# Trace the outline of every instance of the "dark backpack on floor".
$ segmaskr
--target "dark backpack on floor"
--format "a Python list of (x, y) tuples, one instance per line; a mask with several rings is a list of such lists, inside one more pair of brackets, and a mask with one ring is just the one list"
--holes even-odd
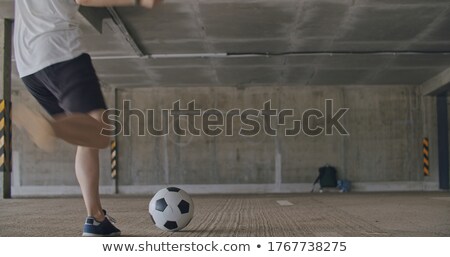
[(337, 169), (331, 166), (327, 165), (326, 166), (320, 167), (319, 170), (319, 174), (313, 184), (313, 188), (312, 192), (314, 190), (314, 186), (319, 182), (320, 186), (320, 188), (325, 188), (327, 187), (332, 188), (336, 188), (337, 186)]

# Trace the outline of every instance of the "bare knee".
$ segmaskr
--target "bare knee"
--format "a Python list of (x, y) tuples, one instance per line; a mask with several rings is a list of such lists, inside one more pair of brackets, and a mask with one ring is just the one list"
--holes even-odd
[[(103, 119), (103, 115), (105, 111), (104, 109), (99, 109), (89, 112), (88, 115), (89, 115), (96, 120), (101, 123), (102, 128), (107, 128), (107, 124), (105, 123)], [(102, 141), (101, 148), (105, 148), (109, 146), (110, 142), (110, 137), (101, 133)]]
[(94, 110), (88, 113), (88, 115), (89, 115), (100, 122), (104, 123), (103, 122), (103, 118), (102, 120), (103, 114), (106, 111), (103, 109), (96, 109), (98, 110)]

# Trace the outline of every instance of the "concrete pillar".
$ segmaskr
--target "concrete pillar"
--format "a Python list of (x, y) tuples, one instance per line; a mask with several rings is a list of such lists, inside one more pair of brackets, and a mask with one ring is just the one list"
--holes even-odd
[(4, 146), (4, 168), (0, 177), (0, 186), (3, 198), (11, 198), (11, 166), (10, 128), (11, 126), (9, 117), (10, 112), (11, 92), (11, 57), (12, 29), (12, 20), (2, 19), (0, 22), (0, 99), (5, 100), (5, 125)]
[(444, 93), (437, 96), (437, 101), (438, 137), (439, 171), (439, 188), (446, 190), (450, 189), (449, 184), (449, 171), (449, 151), (448, 116), (447, 93)]

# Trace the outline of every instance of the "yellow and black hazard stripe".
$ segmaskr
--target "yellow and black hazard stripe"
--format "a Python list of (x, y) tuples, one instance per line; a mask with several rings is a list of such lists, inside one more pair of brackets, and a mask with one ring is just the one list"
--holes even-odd
[(428, 138), (424, 138), (423, 141), (423, 170), (424, 176), (428, 176), (430, 173), (429, 168), (430, 170), (429, 159), (429, 140)]
[(117, 158), (118, 160), (117, 151), (117, 144), (115, 140), (114, 139), (111, 143), (111, 177), (115, 179), (117, 176), (117, 169), (118, 165)]
[(11, 171), (11, 134), (12, 136), (11, 129), (11, 123), (10, 116), (11, 105), (8, 101), (1, 99), (0, 102), (0, 171)]

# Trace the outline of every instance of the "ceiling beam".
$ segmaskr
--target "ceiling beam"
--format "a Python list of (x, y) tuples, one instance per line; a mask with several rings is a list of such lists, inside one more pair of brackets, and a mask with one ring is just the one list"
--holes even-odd
[(447, 69), (436, 76), (427, 81), (421, 85), (423, 95), (437, 95), (444, 92), (449, 90), (450, 88), (450, 68)]
[(121, 32), (125, 39), (138, 57), (143, 57), (146, 55), (145, 54), (142, 48), (138, 43), (135, 38), (135, 36), (131, 34), (127, 26), (123, 21), (119, 14), (114, 7), (108, 7), (107, 9), (110, 15), (110, 16), (116, 25), (119, 31)]
[(102, 8), (88, 7), (80, 6), (79, 11), (90, 24), (101, 34), (103, 30), (103, 23), (105, 19), (107, 23), (108, 22), (113, 23), (117, 30), (117, 31), (121, 33), (126, 41), (134, 51), (137, 57), (142, 57), (145, 55), (141, 48), (136, 41), (134, 36), (130, 33), (126, 25), (118, 13), (115, 8), (111, 7)]
[(107, 8), (97, 8), (80, 6), (79, 11), (90, 24), (100, 33), (102, 33), (103, 24), (103, 20), (108, 18), (112, 18), (109, 12), (108, 12)]

